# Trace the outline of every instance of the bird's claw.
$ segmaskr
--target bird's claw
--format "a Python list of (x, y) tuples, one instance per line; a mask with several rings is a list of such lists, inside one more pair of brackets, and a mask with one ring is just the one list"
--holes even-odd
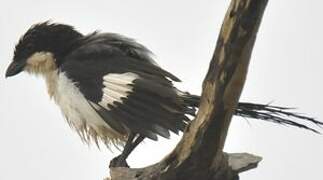
[(129, 168), (129, 166), (124, 158), (120, 155), (116, 157), (111, 160), (110, 163), (109, 167), (111, 168), (112, 167), (125, 167)]

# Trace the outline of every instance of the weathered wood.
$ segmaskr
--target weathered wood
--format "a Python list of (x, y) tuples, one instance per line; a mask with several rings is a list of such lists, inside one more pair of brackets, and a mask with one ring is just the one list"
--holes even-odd
[[(127, 168), (112, 168), (111, 171), (111, 176), (113, 180), (133, 180), (141, 178), (143, 178), (139, 180), (153, 180), (155, 179), (150, 176), (155, 176), (160, 174), (164, 167), (164, 166), (159, 163), (156, 164), (148, 167), (142, 168), (135, 168), (131, 169)], [(224, 155), (228, 157), (228, 164), (230, 168), (231, 168), (234, 175), (236, 175), (239, 173), (255, 168), (262, 159), (261, 157), (250, 154), (244, 153), (233, 153), (231, 154), (226, 154)], [(104, 180), (111, 180), (111, 178), (107, 178)]]
[(231, 180), (238, 179), (238, 173), (248, 170), (252, 168), (256, 167), (261, 158), (247, 154), (227, 154), (223, 152), (224, 143), (234, 110), (237, 105), (245, 80), (252, 50), (255, 42), (257, 32), (268, 0), (232, 0), (225, 17), (214, 54), (209, 67), (209, 70), (203, 83), (203, 89), (201, 102), (197, 116), (187, 128), (181, 140), (172, 153), (156, 164), (148, 167), (138, 169), (118, 168), (110, 169), (112, 180), (193, 180), (199, 179), (208, 180)]

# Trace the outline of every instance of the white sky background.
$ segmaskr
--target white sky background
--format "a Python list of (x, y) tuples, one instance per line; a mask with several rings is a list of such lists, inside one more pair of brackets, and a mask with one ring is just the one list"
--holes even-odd
[[(14, 46), (18, 39), (32, 24), (50, 19), (73, 25), (84, 34), (99, 29), (103, 31), (116, 32), (135, 38), (148, 47), (155, 53), (159, 64), (182, 79), (184, 83), (179, 86), (193, 93), (200, 94), (201, 84), (206, 72), (229, 0), (203, 0), (199, 1), (177, 0), (165, 0), (161, 1), (141, 0), (116, 1), (108, 0), (76, 1), (68, 0), (42, 1), (36, 0), (24, 1), (12, 0), (2, 2), (0, 8), (0, 71), (2, 75), (0, 79), (0, 180), (32, 179), (39, 180), (88, 180), (101, 179), (108, 175), (108, 165), (110, 158), (119, 154), (118, 152), (113, 154), (104, 148), (100, 151), (94, 146), (88, 148), (68, 126), (55, 103), (49, 100), (43, 80), (24, 74), (8, 79), (4, 79), (5, 70), (12, 58)], [(322, 66), (323, 16), (322, 1), (286, 0), (271, 0), (268, 5), (254, 49), (247, 81), (242, 96), (243, 101), (266, 103), (274, 101), (275, 105), (298, 107), (299, 111), (318, 118), (323, 122), (323, 113), (321, 109), (323, 105)], [(249, 152), (265, 157), (257, 169), (241, 174), (241, 179), (260, 180), (292, 179), (297, 180), (322, 178), (321, 170), (323, 159), (323, 136), (293, 128), (283, 127), (264, 122), (234, 118), (229, 133), (225, 149), (229, 152)], [(155, 162), (171, 151), (179, 137), (173, 137), (172, 140), (162, 140), (158, 142), (147, 141), (139, 146), (127, 162), (135, 168)]]

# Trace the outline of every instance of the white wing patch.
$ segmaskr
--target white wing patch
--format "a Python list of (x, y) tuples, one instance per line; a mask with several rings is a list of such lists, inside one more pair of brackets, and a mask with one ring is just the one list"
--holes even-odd
[(133, 91), (133, 83), (135, 80), (140, 78), (139, 75), (129, 72), (127, 73), (118, 74), (116, 73), (112, 73), (108, 74), (103, 77), (103, 82), (104, 88), (102, 89), (103, 93), (103, 95), (102, 100), (98, 103), (109, 110), (108, 105), (108, 104), (114, 106), (115, 106), (114, 102), (118, 102), (122, 103), (122, 98), (127, 98), (129, 94)]

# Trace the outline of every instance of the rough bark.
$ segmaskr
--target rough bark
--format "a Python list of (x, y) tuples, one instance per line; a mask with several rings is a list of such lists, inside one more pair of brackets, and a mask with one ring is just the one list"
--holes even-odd
[(239, 179), (238, 174), (242, 172), (256, 167), (261, 158), (256, 156), (244, 153), (230, 154), (224, 153), (223, 149), (228, 130), (234, 110), (237, 105), (246, 77), (251, 54), (255, 41), (257, 32), (268, 0), (232, 0), (229, 8), (226, 14), (212, 59), (203, 86), (202, 98), (197, 116), (187, 128), (181, 140), (173, 151), (166, 157), (162, 161), (148, 167), (136, 169), (126, 168), (110, 168), (111, 180), (194, 180), (198, 179), (209, 180), (232, 180)]

